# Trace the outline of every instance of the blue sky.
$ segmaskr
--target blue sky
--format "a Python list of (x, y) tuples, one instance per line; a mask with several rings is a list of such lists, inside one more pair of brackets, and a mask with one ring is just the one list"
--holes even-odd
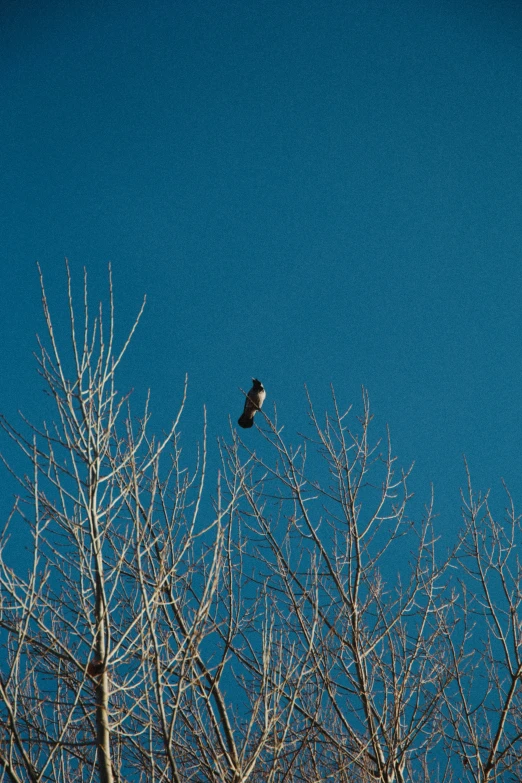
[(150, 386), (157, 425), (165, 426), (177, 410), (185, 373), (189, 374), (189, 402), (184, 426), (187, 442), (199, 436), (203, 403), (208, 407), (210, 440), (227, 433), (229, 414), (235, 422), (243, 404), (238, 387), (247, 388), (255, 374), (268, 390), (267, 411), (275, 401), (289, 437), (305, 426), (305, 381), (320, 410), (326, 406), (330, 382), (345, 405), (360, 405), (360, 385), (368, 387), (379, 433), (388, 422), (401, 464), (417, 461), (412, 487), (425, 499), (433, 480), (443, 526), (452, 529), (458, 516), (458, 490), (464, 481), (462, 454), (466, 453), (478, 484), (485, 488), (503, 476), (518, 496), (522, 463), (522, 159), (522, 10), (517, 2), (326, 0), (320, 3), (273, 0), (160, 2), (20, 2), (3, 4), (0, 49), (2, 79), (0, 259), (3, 285), (0, 411), (12, 418), (19, 407), (38, 420), (42, 397), (31, 352), (42, 329), (35, 260), (42, 265), (57, 317), (64, 300), (64, 256), (69, 257), (78, 285), (86, 265), (95, 299), (105, 291), (108, 261), (112, 261), (122, 336), (146, 293), (148, 305), (121, 377), (122, 391), (134, 387), (138, 400)]

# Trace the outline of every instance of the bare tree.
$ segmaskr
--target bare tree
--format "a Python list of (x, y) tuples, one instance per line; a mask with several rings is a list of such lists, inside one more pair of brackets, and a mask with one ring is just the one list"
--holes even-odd
[[(33, 566), (27, 577), (9, 567), (5, 554), (9, 525), (3, 530), (0, 564), (2, 644), (5, 652), (0, 681), (3, 734), (0, 746), (0, 766), (11, 781), (78, 781), (96, 778), (105, 783), (122, 780), (193, 780), (246, 781), (257, 766), (278, 715), (276, 694), (267, 673), (262, 693), (249, 694), (252, 703), (241, 717), (242, 732), (235, 731), (239, 719), (223, 695), (221, 681), (230, 666), (230, 649), (234, 637), (259, 616), (255, 607), (244, 613), (236, 591), (237, 575), (228, 519), (237, 499), (234, 493), (223, 506), (217, 483), (215, 507), (200, 521), (206, 462), (205, 441), (193, 476), (181, 465), (178, 427), (181, 410), (167, 435), (159, 441), (148, 435), (149, 403), (138, 422), (131, 417), (127, 397), (117, 395), (115, 373), (138, 323), (143, 307), (122, 348), (115, 350), (112, 279), (110, 285), (108, 328), (101, 309), (91, 323), (85, 278), (83, 318), (79, 335), (68, 268), (72, 366), (68, 369), (60, 351), (42, 281), (43, 304), (50, 346), (40, 345), (39, 369), (57, 409), (57, 422), (39, 427), (26, 423), (27, 435), (3, 420), (3, 427), (32, 464), (31, 474), (18, 478), (23, 490), (11, 517), (24, 519), (32, 536)], [(267, 672), (277, 672), (277, 646), (268, 634), (259, 633)]]
[[(55, 330), (42, 280), (47, 339), (40, 343), (38, 366), (56, 411), (53, 424), (1, 424), (31, 466), (26, 476), (11, 468), (21, 490), (0, 539), (0, 783), (63, 781), (214, 783), (349, 783), (507, 779), (501, 775), (520, 775), (520, 568), (515, 554), (520, 521), (511, 507), (507, 525), (494, 522), (485, 499), (477, 499), (470, 488), (465, 529), (456, 554), (440, 556), (432, 501), (419, 518), (408, 489), (409, 472), (398, 471), (389, 440), (372, 442), (372, 417), (366, 393), (361, 417), (342, 412), (333, 393), (332, 410), (321, 422), (309, 400), (310, 431), (291, 446), (277, 420), (261, 411), (255, 452), (241, 441), (235, 430), (220, 442), (221, 462), (208, 464), (204, 416), (201, 447), (192, 471), (183, 464), (180, 427), (186, 389), (171, 429), (159, 438), (152, 433), (148, 399), (139, 419), (132, 415), (129, 396), (117, 393), (117, 371), (142, 314), (143, 306), (124, 343), (116, 348), (113, 286), (109, 275), (108, 315), (100, 307), (92, 318), (85, 276), (81, 319), (76, 312), (68, 266), (69, 348)], [(32, 568), (10, 565), (9, 530), (22, 519), (31, 543)], [(481, 654), (477, 652), (477, 629), (489, 628)]]
[[(298, 648), (308, 670), (306, 687), (286, 698), (297, 698), (295, 709), (307, 724), (314, 741), (306, 745), (315, 772), (309, 780), (338, 779), (341, 771), (350, 772), (349, 779), (367, 781), (432, 780), (440, 734), (438, 728), (444, 692), (454, 677), (445, 630), (454, 599), (444, 582), (447, 562), (437, 563), (432, 507), (417, 525), (408, 516), (407, 472), (395, 476), (395, 462), (389, 442), (371, 444), (369, 432), (372, 418), (366, 394), (363, 414), (353, 430), (346, 413), (341, 413), (333, 394), (333, 416), (328, 415), (322, 426), (309, 399), (312, 438), (303, 437), (295, 450), (285, 443), (280, 429), (267, 418), (268, 459), (252, 453), (241, 463), (242, 444), (236, 439), (227, 450), (230, 476), (240, 476), (244, 499), (237, 510), (246, 525), (258, 538), (257, 559), (265, 564), (266, 581), (264, 586), (293, 655)], [(255, 656), (248, 662), (253, 672), (259, 671)]]
[(487, 781), (522, 780), (522, 566), (518, 549), (521, 538), (521, 519), (506, 488), (507, 506), (504, 519), (499, 520), (490, 509), (488, 494), (482, 495), (474, 492), (468, 470), (468, 486), (463, 505), (465, 527), (462, 534), (458, 556), (462, 585), (462, 599), (459, 606), (462, 625), (458, 633), (448, 629), (448, 638), (451, 644), (457, 689), (447, 694), (447, 717), (446, 726), (449, 752), (462, 761), (461, 779), (483, 783)]

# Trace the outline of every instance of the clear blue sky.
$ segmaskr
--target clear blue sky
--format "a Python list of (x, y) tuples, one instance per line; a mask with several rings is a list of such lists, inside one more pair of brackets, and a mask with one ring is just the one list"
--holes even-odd
[(290, 2), (284, 0), (61, 2), (19, 0), (2, 4), (0, 53), (2, 74), (0, 259), (2, 274), (0, 411), (12, 417), (19, 406), (37, 420), (42, 388), (31, 356), (37, 331), (42, 331), (35, 260), (42, 264), (55, 308), (64, 300), (63, 257), (68, 256), (79, 284), (83, 265), (88, 267), (94, 297), (105, 289), (107, 261), (112, 261), (122, 333), (147, 293), (148, 304), (121, 381), (140, 395), (150, 386), (157, 423), (165, 425), (178, 405), (185, 373), (190, 374), (189, 401), (184, 429), (188, 441), (199, 435), (203, 402), (208, 406), (210, 439), (226, 433), (229, 414), (236, 420), (243, 404), (237, 387), (248, 388), (252, 374), (262, 379), (289, 435), (305, 426), (304, 382), (322, 409), (332, 382), (344, 403), (360, 403), (360, 385), (368, 387), (379, 431), (388, 422), (401, 463), (417, 462), (415, 489), (424, 498), (433, 479), (445, 526), (455, 525), (464, 451), (482, 487), (506, 479), (519, 499), (522, 460), (522, 8), (518, 2), (482, 0), (333, 0)]

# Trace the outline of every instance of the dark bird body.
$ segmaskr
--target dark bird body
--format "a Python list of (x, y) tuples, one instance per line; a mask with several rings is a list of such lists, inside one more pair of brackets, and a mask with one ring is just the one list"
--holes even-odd
[(238, 424), (243, 428), (251, 428), (253, 425), (254, 414), (261, 408), (266, 396), (266, 392), (261, 382), (254, 378), (253, 381), (253, 386), (248, 393), (245, 402), (243, 413), (238, 420)]

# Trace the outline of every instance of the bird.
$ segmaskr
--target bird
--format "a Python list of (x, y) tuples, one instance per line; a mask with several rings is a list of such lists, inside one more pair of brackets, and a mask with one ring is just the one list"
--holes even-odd
[(266, 397), (266, 392), (261, 382), (257, 379), (253, 377), (253, 385), (246, 397), (243, 413), (238, 420), (238, 424), (243, 428), (251, 428), (253, 425), (253, 419), (256, 412), (260, 410)]

